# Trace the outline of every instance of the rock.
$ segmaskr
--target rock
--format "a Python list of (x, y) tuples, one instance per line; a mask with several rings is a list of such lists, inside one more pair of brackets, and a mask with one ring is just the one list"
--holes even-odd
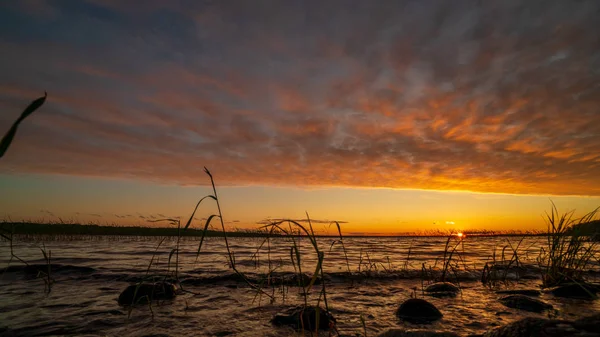
[(511, 290), (504, 290), (496, 291), (496, 294), (507, 295), (517, 295), (536, 296), (534, 297), (540, 296), (541, 292), (539, 290), (531, 289), (515, 289)]
[[(296, 307), (292, 307), (281, 313), (276, 314), (274, 318), (271, 321), (274, 325), (281, 326), (285, 325), (290, 326), (298, 330), (303, 330), (314, 331), (317, 324), (316, 320), (317, 316), (317, 307), (311, 306), (303, 307), (305, 306), (300, 306)], [(319, 307), (318, 310), (318, 328), (321, 330), (329, 330), (335, 326), (336, 320), (328, 311)]]
[(523, 295), (511, 295), (503, 297), (499, 300), (502, 304), (510, 308), (518, 309), (527, 311), (540, 313), (545, 310), (552, 309), (551, 305), (536, 299)]
[(158, 282), (156, 283), (141, 283), (128, 286), (120, 295), (118, 299), (118, 305), (125, 306), (148, 303), (149, 300), (168, 300), (173, 299), (176, 295), (176, 288), (174, 284), (167, 282)]
[(457, 286), (451, 283), (447, 282), (439, 282), (430, 285), (426, 287), (425, 292), (432, 296), (437, 297), (454, 297), (461, 290)]
[(569, 322), (529, 317), (487, 332), (482, 336), (487, 337), (528, 337), (532, 336), (545, 337), (552, 337), (571, 336), (578, 332), (572, 327)]
[(571, 298), (586, 299), (597, 299), (596, 293), (600, 290), (598, 286), (593, 284), (585, 283), (570, 283), (568, 284), (560, 285), (550, 289), (549, 290), (550, 293), (557, 297)]
[(390, 329), (378, 335), (378, 337), (460, 337), (456, 334), (451, 332), (443, 332), (424, 330), (412, 330), (394, 329)]
[(429, 323), (439, 319), (443, 316), (441, 312), (431, 303), (423, 299), (411, 298), (402, 303), (395, 314), (401, 319), (413, 323)]
[(576, 320), (573, 324), (574, 327), (580, 330), (584, 330), (584, 331), (596, 333), (600, 333), (600, 313), (590, 316), (581, 318), (581, 319)]

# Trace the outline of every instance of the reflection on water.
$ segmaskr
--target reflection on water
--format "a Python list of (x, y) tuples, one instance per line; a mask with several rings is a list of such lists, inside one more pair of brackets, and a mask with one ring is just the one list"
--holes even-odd
[[(154, 319), (148, 306), (136, 308), (128, 320), (127, 311), (117, 305), (118, 294), (136, 277), (143, 276), (153, 255), (156, 263), (152, 268), (153, 273), (164, 273), (168, 267), (169, 252), (175, 247), (175, 240), (166, 239), (157, 251), (158, 238), (110, 238), (99, 240), (45, 241), (46, 249), (52, 251), (55, 284), (50, 294), (45, 295), (43, 281), (22, 272), (5, 271), (0, 282), (0, 329), (8, 327), (7, 335), (132, 335), (206, 335), (271, 336), (294, 335), (294, 331), (274, 327), (268, 322), (274, 314), (291, 304), (304, 303), (299, 287), (281, 287), (272, 290), (277, 298), (273, 304), (264, 296), (259, 296), (245, 284), (231, 280), (224, 241), (215, 237), (204, 242), (200, 256), (196, 258), (198, 239), (182, 238), (179, 257), (179, 274), (182, 280), (188, 280), (186, 288), (194, 293), (184, 293), (172, 301), (153, 306)], [(320, 249), (325, 252), (324, 270), (330, 276), (326, 278), (328, 301), (342, 334), (349, 335), (362, 331), (361, 314), (365, 319), (370, 334), (392, 327), (414, 327), (397, 319), (393, 313), (401, 302), (410, 297), (413, 288), (421, 289), (421, 268), (441, 268), (446, 238), (344, 238), (347, 260), (340, 244), (332, 244), (333, 238), (319, 238)], [(491, 327), (508, 323), (526, 316), (549, 316), (571, 319), (600, 309), (600, 301), (559, 300), (545, 294), (540, 298), (553, 305), (555, 310), (542, 314), (529, 313), (507, 308), (498, 302), (499, 295), (479, 283), (480, 271), (496, 249), (496, 259), (501, 259), (502, 250), (507, 244), (507, 238), (481, 238), (471, 237), (461, 241), (452, 241), (451, 246), (457, 244), (452, 263), (455, 272), (450, 278), (460, 275), (461, 294), (455, 298), (429, 298), (443, 313), (445, 317), (427, 327), (465, 334), (483, 332)], [(270, 268), (282, 273), (295, 271), (290, 259), (291, 240), (274, 239), (257, 251), (262, 239), (235, 238), (230, 240), (239, 269), (251, 277), (267, 272)], [(519, 259), (531, 272), (525, 277), (513, 282), (511, 286), (522, 288), (538, 288), (540, 283), (536, 275), (536, 258), (545, 239), (537, 237), (526, 237), (518, 248)], [(15, 252), (30, 264), (45, 264), (36, 242), (15, 244)], [(299, 239), (303, 271), (314, 271), (316, 256), (307, 239)], [(4, 242), (0, 248), (0, 264), (5, 267), (10, 257), (9, 245)], [(367, 275), (372, 278), (347, 278), (347, 269)], [(505, 258), (509, 260), (513, 250), (504, 249)], [(315, 300), (318, 295), (315, 291), (310, 297)], [(510, 238), (515, 247), (518, 239)], [(10, 265), (21, 265), (14, 261)]]

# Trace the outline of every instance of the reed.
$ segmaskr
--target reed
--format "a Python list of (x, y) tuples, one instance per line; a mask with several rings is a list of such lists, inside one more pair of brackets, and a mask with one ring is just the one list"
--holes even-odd
[(336, 240), (332, 242), (330, 247), (330, 251), (337, 242), (341, 245), (343, 251), (347, 269), (348, 274), (351, 274), (351, 271), (348, 257), (346, 249), (344, 244), (343, 237), (340, 225), (338, 221), (335, 221), (330, 224), (334, 224), (333, 223), (336, 225), (339, 237), (339, 240)]
[(600, 209), (600, 207), (586, 214), (580, 218), (574, 218), (574, 211), (570, 211), (562, 214), (561, 215), (553, 201), (550, 213), (546, 212), (547, 234), (546, 247), (542, 248), (538, 257), (538, 262), (542, 272), (542, 283), (544, 287), (549, 287), (572, 282), (578, 283), (585, 282), (584, 273), (597, 252), (597, 241), (593, 241), (587, 236), (582, 234), (579, 229), (582, 226), (576, 226), (592, 221)]
[(201, 198), (185, 226), (183, 230), (187, 230), (190, 226), (194, 217), (194, 215), (202, 201), (206, 199), (211, 199), (215, 201), (217, 206), (218, 214), (213, 214), (208, 217), (205, 223), (203, 233), (201, 237), (196, 256), (196, 260), (200, 253), (202, 245), (204, 240), (205, 234), (212, 219), (218, 217), (220, 221), (224, 240), (227, 252), (227, 256), (230, 268), (240, 277), (244, 280), (244, 282), (261, 294), (263, 294), (273, 300), (273, 296), (265, 291), (259, 286), (250, 281), (237, 267), (235, 261), (235, 256), (230, 247), (226, 230), (224, 224), (222, 212), (213, 176), (209, 170), (204, 166), (204, 171), (210, 178), (213, 194)]
[(153, 253), (147, 268), (146, 273), (142, 279), (136, 283), (136, 287), (133, 294), (132, 301), (127, 309), (128, 313), (128, 319), (130, 318), (133, 310), (134, 306), (145, 300), (148, 304), (151, 313), (153, 319), (154, 317), (154, 312), (152, 308), (153, 294), (153, 290), (150, 296), (146, 295), (138, 298), (137, 295), (143, 283), (149, 280), (154, 281), (154, 277), (150, 276), (150, 272), (158, 251), (166, 238), (162, 238), (159, 242)]
[[(44, 243), (39, 249), (41, 250), (46, 265), (44, 269), (38, 269), (37, 272), (36, 278), (41, 278), (44, 282), (44, 290), (46, 294), (50, 293), (52, 286), (55, 282), (55, 280), (52, 276), (51, 253), (50, 249), (47, 252)], [(18, 256), (15, 252), (14, 245), (15, 238), (14, 231), (14, 225), (12, 225), (10, 230), (3, 227), (5, 226), (0, 227), (0, 236), (9, 243), (10, 258), (4, 271), (0, 277), (1, 280), (4, 276), (4, 273), (8, 268), (11, 264), (13, 260), (17, 260), (30, 268), (30, 264), (26, 261)]]
[(17, 131), (20, 124), (29, 116), (35, 111), (43, 105), (47, 97), (47, 93), (45, 91), (43, 96), (31, 102), (24, 110), (21, 114), (15, 121), (0, 142), (0, 158), (2, 158), (12, 143)]
[[(451, 244), (451, 241), (457, 239), (451, 235), (447, 239), (444, 248), (444, 250), (441, 262), (442, 262), (442, 266), (439, 277), (434, 277), (435, 282), (444, 282), (448, 281), (448, 275), (452, 272), (455, 277), (455, 282), (458, 283), (457, 267), (459, 262), (463, 261), (462, 257), (460, 253), (457, 249), (461, 244), (463, 240), (459, 239), (455, 244)], [(452, 259), (456, 256), (458, 260)], [(438, 261), (436, 258), (436, 266)]]
[[(519, 255), (519, 248), (524, 240), (523, 236), (514, 247), (509, 238), (506, 239), (507, 244), (503, 246), (500, 256), (497, 259), (496, 251), (496, 247), (495, 245), (491, 257), (491, 261), (486, 262), (482, 271), (481, 282), (486, 286), (491, 287), (496, 287), (502, 284), (507, 285), (510, 283), (509, 272), (513, 270), (515, 271), (516, 280), (518, 280), (520, 276), (519, 271), (521, 267), (521, 261)], [(512, 253), (509, 260), (505, 253), (507, 249), (510, 249)]]
[[(47, 97), (47, 93), (44, 91), (44, 96), (40, 97), (29, 104), (15, 121), (0, 142), (0, 158), (2, 158), (12, 143), (20, 124), (35, 111), (43, 105)], [(40, 248), (46, 263), (46, 270), (38, 270), (37, 277), (44, 279), (45, 288), (45, 292), (50, 293), (52, 285), (55, 281), (51, 275), (51, 251), (46, 252), (45, 246)], [(8, 264), (9, 266), (14, 258), (28, 266), (30, 265), (27, 262), (20, 258), (15, 254), (13, 246), (14, 236), (14, 224), (9, 232), (2, 227), (0, 231), (0, 236), (9, 242), (10, 246), (10, 258)]]
[[(316, 319), (316, 326), (318, 327), (319, 314), (321, 301), (323, 302), (326, 311), (330, 311), (327, 296), (325, 277), (323, 269), (323, 263), (325, 258), (325, 254), (319, 247), (310, 216), (306, 212), (306, 220), (308, 227), (296, 220), (288, 219), (284, 219), (275, 221), (261, 227), (269, 230), (269, 232), (276, 230), (291, 238), (292, 244), (290, 251), (290, 258), (295, 271), (297, 272), (298, 285), (302, 290), (304, 302), (304, 308), (308, 307), (308, 295), (320, 276), (321, 287), (315, 308)], [(299, 246), (295, 237), (295, 233), (300, 234), (308, 239), (317, 257), (317, 263), (314, 271), (307, 285), (302, 269), (302, 258), (300, 252)], [(335, 325), (331, 328), (336, 331)], [(316, 335), (319, 332), (315, 331)]]
[(361, 324), (363, 329), (363, 336), (366, 337), (368, 336), (367, 333), (366, 321), (363, 314), (361, 314), (360, 317)]

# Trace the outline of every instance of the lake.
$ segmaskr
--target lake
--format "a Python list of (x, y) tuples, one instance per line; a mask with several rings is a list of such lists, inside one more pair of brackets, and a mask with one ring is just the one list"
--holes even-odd
[[(177, 244), (176, 238), (166, 238), (158, 248), (161, 237), (44, 237), (25, 242), (17, 241), (14, 246), (15, 254), (34, 267), (24, 269), (22, 263), (13, 259), (9, 269), (3, 270), (0, 282), (0, 331), (7, 336), (55, 335), (126, 336), (295, 336), (299, 334), (290, 328), (273, 326), (270, 321), (275, 314), (292, 305), (304, 303), (303, 287), (288, 285), (261, 285), (264, 294), (260, 294), (232, 272), (223, 238), (205, 238), (201, 253), (197, 255), (199, 238), (181, 238), (179, 254), (169, 256)], [(544, 293), (539, 298), (555, 308), (542, 314), (507, 308), (499, 302), (498, 289), (539, 289), (541, 283), (537, 258), (547, 239), (540, 237), (480, 237), (452, 238), (446, 250), (447, 238), (442, 237), (362, 238), (344, 237), (343, 246), (334, 238), (318, 238), (318, 244), (325, 257), (323, 264), (326, 299), (342, 336), (363, 335), (363, 319), (369, 337), (390, 328), (422, 328), (455, 332), (464, 335), (480, 333), (527, 316), (572, 319), (600, 311), (600, 301), (560, 299)], [(266, 242), (259, 238), (228, 238), (237, 269), (255, 284), (260, 284), (265, 273), (272, 270), (272, 275), (285, 277), (294, 273), (297, 263), (292, 264), (290, 256), (293, 243), (290, 238), (274, 238)], [(131, 311), (118, 305), (117, 298), (127, 286), (148, 274), (174, 276), (175, 265), (183, 291), (174, 300), (134, 307)], [(443, 312), (443, 319), (427, 325), (417, 325), (404, 322), (394, 315), (398, 305), (412, 296), (427, 299)], [(438, 298), (425, 295), (422, 290), (432, 272), (438, 275), (443, 266), (445, 250), (447, 262), (451, 251), (446, 280), (460, 284), (461, 293), (455, 298)], [(502, 259), (503, 247), (505, 260), (510, 260), (515, 248), (518, 252), (520, 268), (508, 270), (494, 286), (484, 286), (480, 280), (484, 264), (490, 261), (495, 249), (497, 261)], [(295, 238), (299, 249), (302, 272), (312, 275), (318, 259), (308, 238)], [(43, 279), (36, 277), (36, 268), (47, 269), (40, 247), (51, 252), (52, 276), (55, 281), (50, 292), (46, 293)], [(0, 242), (0, 267), (7, 267), (10, 257), (9, 242)], [(307, 303), (315, 305), (323, 285), (319, 282), (307, 296)], [(595, 280), (597, 272), (590, 272), (588, 277)], [(598, 270), (597, 259), (593, 269)]]

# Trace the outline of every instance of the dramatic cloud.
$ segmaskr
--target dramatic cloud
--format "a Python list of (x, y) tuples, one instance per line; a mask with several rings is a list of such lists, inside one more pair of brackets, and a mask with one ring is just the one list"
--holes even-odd
[(597, 19), (600, 2), (520, 1), (284, 1), (232, 1), (146, 2), (140, 8), (117, 1), (17, 1), (0, 4), (0, 126), (4, 131), (27, 103), (48, 90), (47, 105), (25, 122), (0, 166), (3, 173), (24, 172), (119, 177), (180, 184), (206, 184), (202, 166), (210, 167), (220, 185), (257, 184), (315, 186), (323, 185), (472, 190), (489, 192), (600, 195), (600, 32)]

